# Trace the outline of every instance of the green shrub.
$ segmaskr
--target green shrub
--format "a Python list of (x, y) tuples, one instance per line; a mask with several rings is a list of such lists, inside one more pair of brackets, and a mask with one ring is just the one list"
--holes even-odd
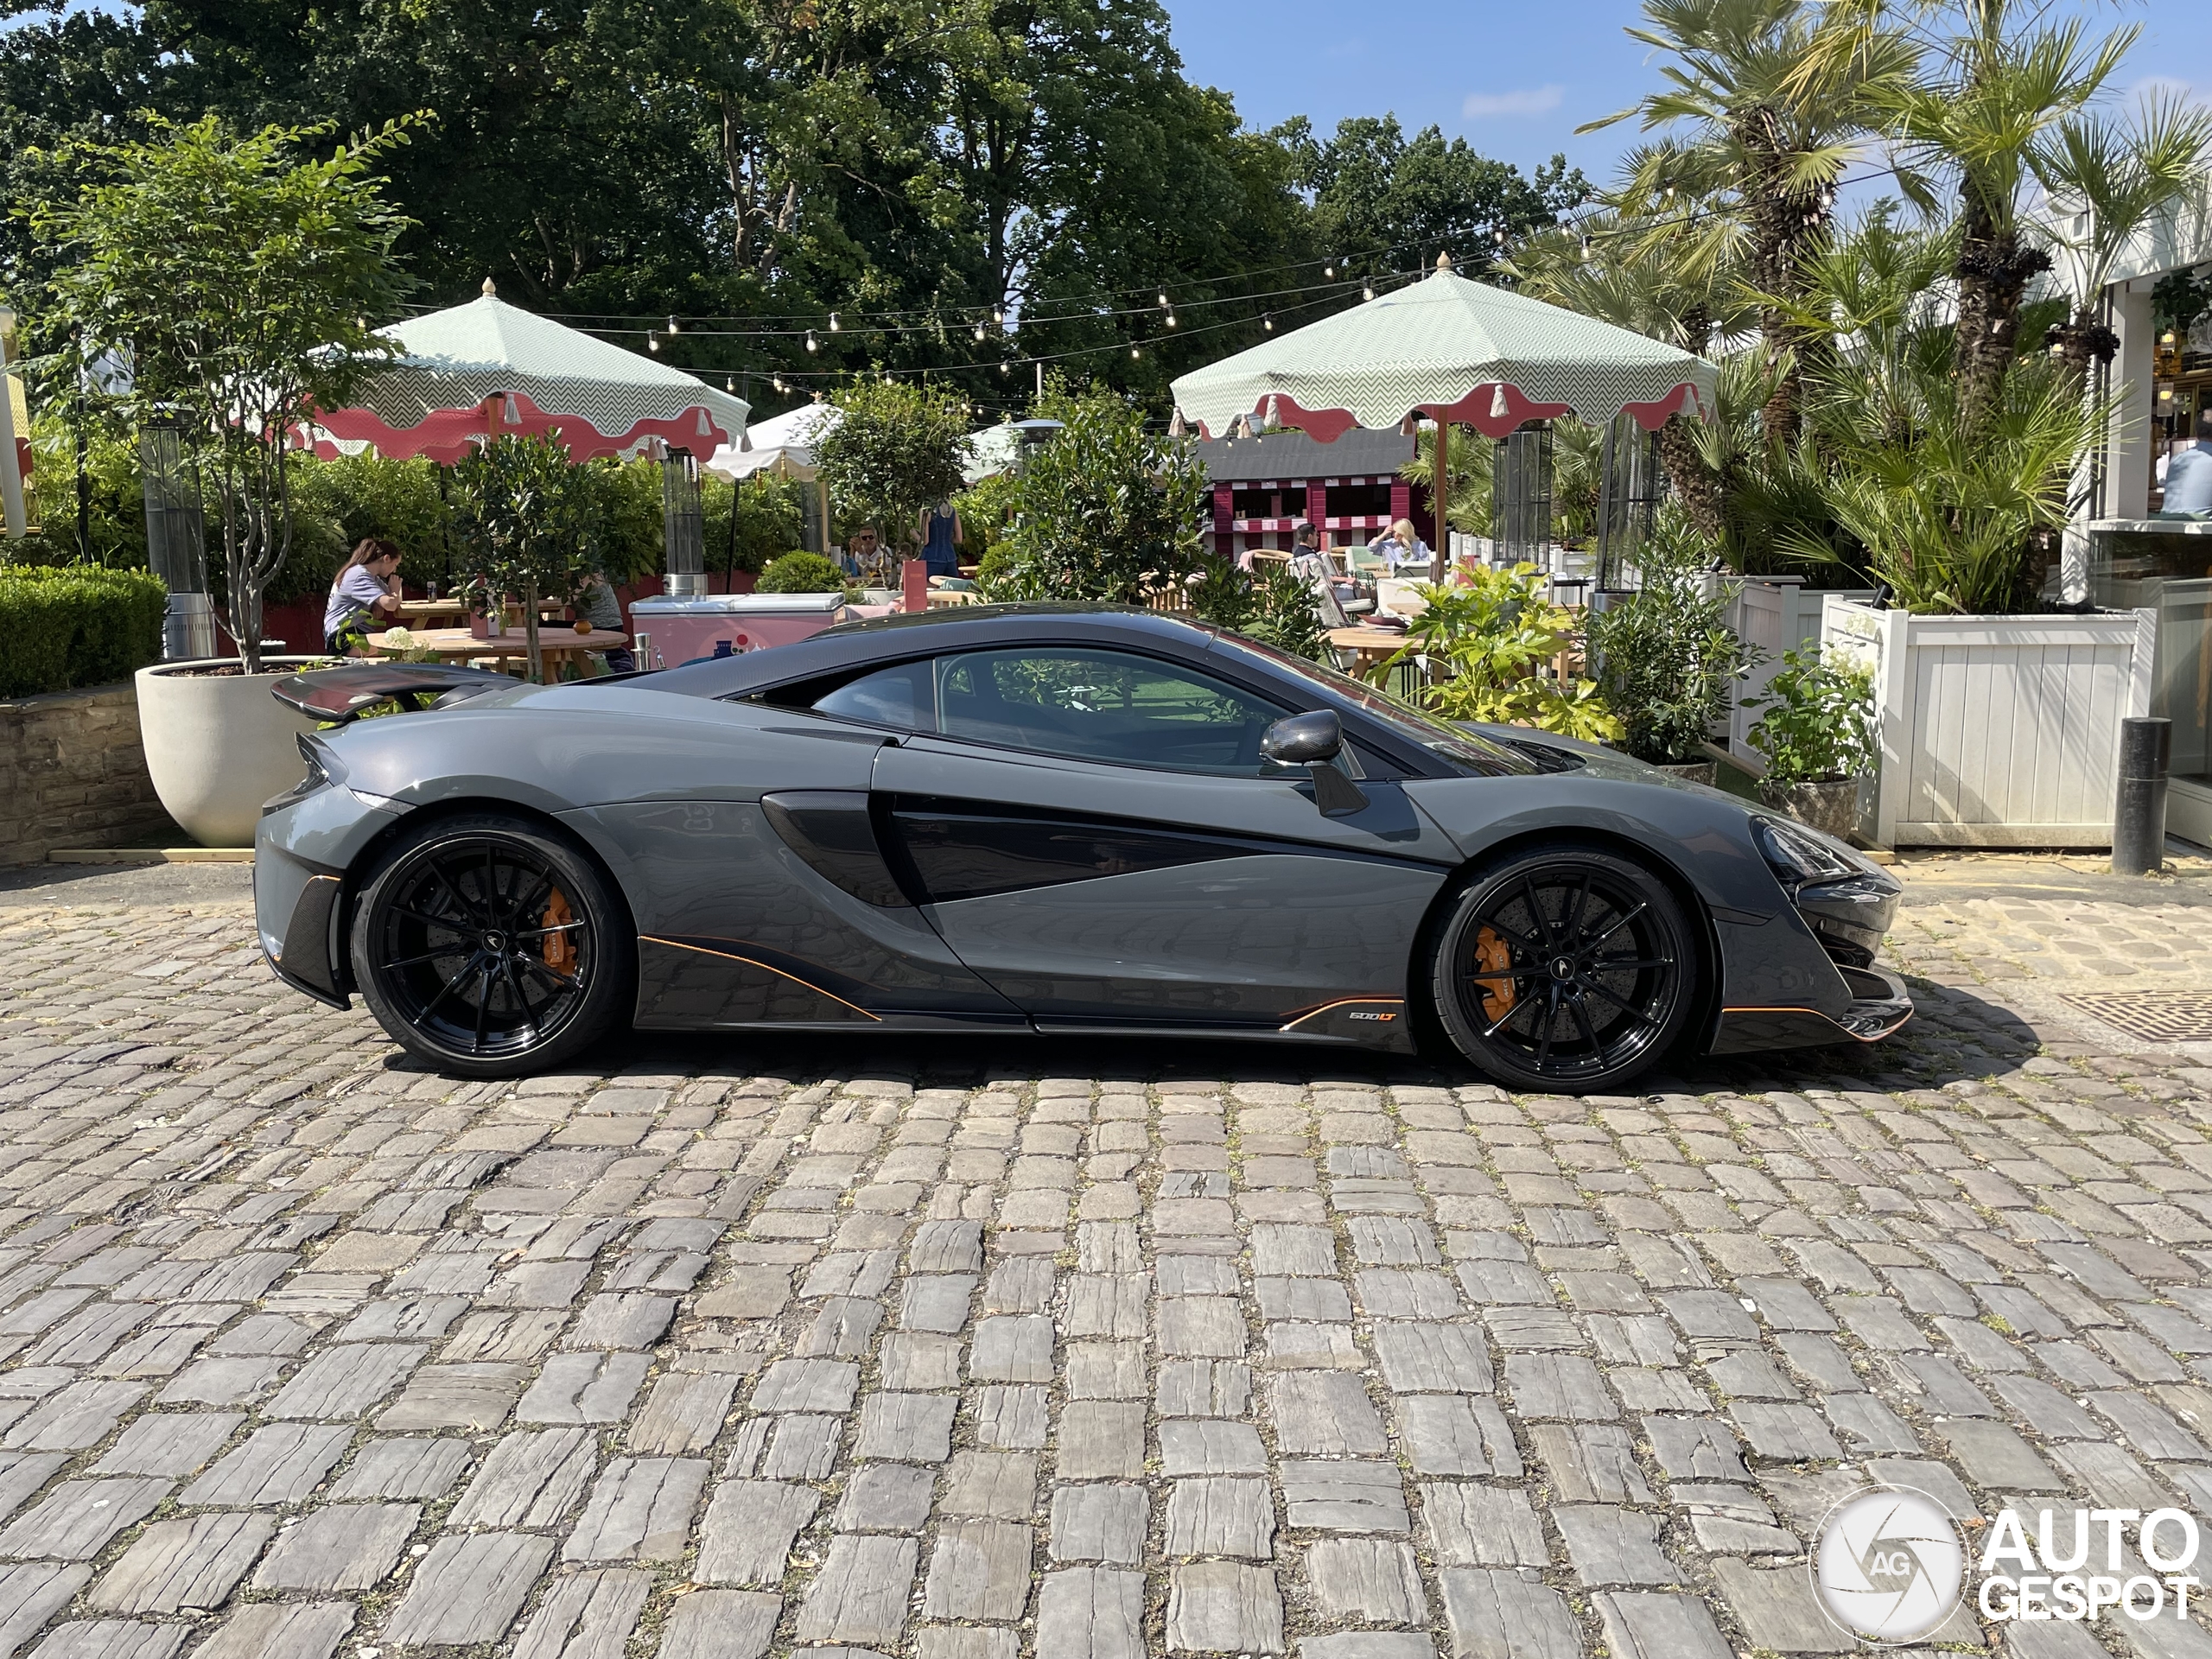
[(123, 680), (136, 669), (158, 659), (167, 589), (149, 572), (84, 568), (10, 566), (0, 569), (0, 696), (18, 696)]
[(1828, 661), (1816, 650), (1787, 652), (1764, 696), (1752, 704), (1764, 711), (1748, 734), (1749, 743), (1769, 759), (1765, 779), (1777, 785), (1849, 780), (1873, 771), (1877, 757), (1871, 668), (1853, 664)]
[(793, 594), (842, 591), (846, 584), (842, 574), (829, 558), (820, 554), (794, 550), (769, 562), (761, 572), (755, 591), (769, 594)]

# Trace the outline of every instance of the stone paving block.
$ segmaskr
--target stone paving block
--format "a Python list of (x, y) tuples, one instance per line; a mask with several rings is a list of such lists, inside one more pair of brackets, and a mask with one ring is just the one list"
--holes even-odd
[(969, 1322), (970, 1303), (979, 1279), (973, 1274), (909, 1275), (901, 1287), (899, 1323), (901, 1329), (949, 1333), (962, 1331)]
[(165, 1625), (120, 1620), (91, 1620), (60, 1624), (31, 1652), (30, 1659), (172, 1659), (190, 1633), (189, 1627), (179, 1624)]
[(1548, 1560), (1541, 1528), (1526, 1494), (1516, 1489), (1489, 1488), (1465, 1483), (1421, 1482), (1423, 1531), (1440, 1565), (1543, 1567)]
[(938, 1509), (944, 1515), (1016, 1520), (1028, 1520), (1036, 1510), (1037, 1458), (1026, 1453), (963, 1451), (952, 1456)]
[(642, 1353), (568, 1353), (554, 1355), (546, 1361), (536, 1382), (524, 1393), (513, 1411), (516, 1422), (526, 1424), (585, 1424), (613, 1423), (624, 1421), (650, 1366), (650, 1358)]
[(357, 1419), (386, 1396), (428, 1354), (427, 1345), (420, 1344), (364, 1344), (337, 1345), (313, 1357), (263, 1409), (271, 1419)]
[(597, 1466), (595, 1437), (586, 1428), (574, 1427), (509, 1433), (495, 1445), (446, 1521), (448, 1528), (550, 1527), (557, 1523), (582, 1496)]
[(406, 1340), (443, 1337), (455, 1320), (467, 1312), (471, 1304), (467, 1297), (428, 1295), (387, 1299), (372, 1302), (335, 1334), (340, 1342)]
[(777, 1586), (783, 1581), (793, 1539), (815, 1517), (820, 1495), (808, 1487), (779, 1482), (734, 1480), (718, 1485), (709, 1504), (702, 1532), (700, 1552), (692, 1576), (701, 1583)]
[(705, 1450), (720, 1433), (739, 1382), (734, 1376), (712, 1373), (671, 1373), (658, 1379), (630, 1426), (625, 1447), (633, 1454), (671, 1456)]
[(880, 1385), (891, 1390), (925, 1391), (958, 1387), (961, 1380), (961, 1345), (957, 1338), (934, 1333), (899, 1332), (884, 1338), (879, 1348), (878, 1361)]
[[(1248, 1424), (1205, 1419), (1164, 1421), (1159, 1427), (1162, 1471), (1168, 1476), (1265, 1473), (1268, 1458), (1255, 1428)], [(1065, 1460), (1065, 1434), (1064, 1417), (1062, 1459)], [(1135, 1475), (1136, 1468), (1116, 1471)]]
[(1294, 1529), (1405, 1535), (1411, 1529), (1398, 1469), (1391, 1464), (1349, 1460), (1286, 1460), (1280, 1468), (1287, 1522)]
[(1739, 1402), (1730, 1405), (1729, 1413), (1754, 1454), (1763, 1459), (1782, 1462), (1841, 1459), (1842, 1450), (1821, 1418), (1808, 1407), (1761, 1402)]
[(126, 1474), (181, 1477), (196, 1472), (226, 1443), (245, 1418), (240, 1413), (153, 1413), (137, 1418), (124, 1428), (108, 1452), (91, 1468), (94, 1475)]
[(380, 1632), (385, 1642), (395, 1645), (470, 1645), (493, 1641), (509, 1628), (534, 1584), (552, 1560), (555, 1541), (525, 1533), (490, 1531), (438, 1539), (422, 1560), (405, 1593)]
[(275, 1516), (226, 1511), (155, 1523), (140, 1535), (94, 1587), (90, 1602), (102, 1611), (122, 1613), (162, 1613), (220, 1606), (276, 1530)]
[(1414, 1472), (1435, 1475), (1519, 1476), (1523, 1470), (1513, 1434), (1496, 1402), (1486, 1397), (1416, 1394), (1399, 1402), (1407, 1455)]
[(38, 1558), (79, 1560), (93, 1558), (116, 1534), (143, 1519), (174, 1490), (173, 1483), (157, 1477), (67, 1482), (0, 1531), (0, 1558)]
[(1170, 1557), (1228, 1556), (1255, 1560), (1272, 1559), (1274, 1529), (1274, 1501), (1268, 1484), (1264, 1479), (1213, 1477), (1174, 1481), (1170, 1491), (1166, 1520), (1166, 1552)]
[(1075, 1340), (1066, 1344), (1063, 1384), (1071, 1399), (1146, 1397), (1151, 1391), (1146, 1375), (1144, 1344), (1136, 1340)]
[(818, 1481), (829, 1478), (842, 1442), (843, 1425), (841, 1418), (816, 1414), (792, 1414), (771, 1419), (774, 1430), (757, 1472), (767, 1478)]
[(1578, 1578), (1588, 1586), (1669, 1585), (1681, 1582), (1680, 1574), (1656, 1543), (1658, 1517), (1609, 1504), (1563, 1503), (1554, 1506), (1548, 1511), (1563, 1538)]
[(760, 1659), (772, 1640), (783, 1603), (778, 1595), (730, 1590), (706, 1590), (677, 1599), (668, 1619), (658, 1652), (658, 1659)]
[(1262, 1319), (1347, 1323), (1353, 1318), (1351, 1294), (1340, 1282), (1332, 1279), (1276, 1277), (1255, 1281), (1255, 1291)]
[(232, 1505), (261, 1507), (302, 1502), (309, 1496), (343, 1453), (354, 1434), (351, 1425), (275, 1424), (256, 1430), (183, 1491), (180, 1501), (188, 1505)]
[(1472, 1659), (1580, 1659), (1585, 1650), (1573, 1617), (1560, 1596), (1533, 1574), (1504, 1568), (1444, 1567), (1438, 1573), (1454, 1653)]
[(123, 1415), (146, 1395), (144, 1386), (127, 1382), (85, 1381), (73, 1383), (48, 1396), (11, 1427), (0, 1444), (14, 1450), (79, 1452), (105, 1439)]
[(1010, 1449), (1033, 1449), (1044, 1447), (1047, 1436), (1049, 1393), (1042, 1387), (1032, 1385), (990, 1385), (975, 1391), (973, 1406), (977, 1441), (983, 1446)]
[(624, 1457), (612, 1460), (596, 1480), (582, 1516), (562, 1552), (567, 1561), (673, 1561), (683, 1553), (709, 1470), (706, 1460), (689, 1459), (645, 1459)]
[(1301, 1371), (1281, 1374), (1269, 1380), (1268, 1392), (1279, 1452), (1290, 1456), (1378, 1456), (1387, 1450), (1388, 1443), (1379, 1416), (1357, 1378), (1338, 1371)]
[(356, 1610), (352, 1601), (326, 1602), (254, 1602), (238, 1608), (196, 1652), (200, 1659), (328, 1659), (353, 1626)]
[(1468, 1326), (1429, 1323), (1379, 1322), (1373, 1332), (1376, 1353), (1385, 1379), (1392, 1392), (1489, 1393), (1495, 1386), (1490, 1354), (1479, 1331)]
[(1817, 1408), (1846, 1438), (1853, 1452), (1863, 1454), (1910, 1454), (1922, 1449), (1911, 1427), (1870, 1393), (1852, 1393), (1820, 1396)]
[(375, 1419), (376, 1427), (385, 1433), (453, 1427), (479, 1433), (498, 1428), (513, 1408), (529, 1378), (529, 1367), (517, 1363), (426, 1364), (412, 1374), (401, 1395)]
[(802, 1642), (835, 1642), (887, 1645), (897, 1643), (903, 1629), (918, 1558), (918, 1541), (911, 1538), (840, 1534), (833, 1538), (821, 1569), (807, 1589), (795, 1630)]
[(91, 1569), (81, 1567), (63, 1567), (48, 1562), (0, 1566), (0, 1655), (11, 1659), (55, 1613), (67, 1607), (91, 1578)]
[(550, 1590), (529, 1620), (514, 1650), (514, 1659), (621, 1659), (652, 1584), (652, 1574), (639, 1571), (608, 1569), (566, 1574), (554, 1579)]
[(186, 1368), (155, 1397), (156, 1405), (203, 1404), (219, 1406), (245, 1403), (259, 1398), (272, 1386), (285, 1367), (283, 1358), (272, 1356), (210, 1357)]
[(421, 1505), (410, 1503), (339, 1504), (314, 1510), (287, 1528), (259, 1564), (253, 1580), (256, 1589), (327, 1592), (372, 1591), (390, 1573), (421, 1518)]
[(1732, 1652), (1705, 1605), (1693, 1596), (1646, 1592), (1624, 1592), (1596, 1595), (1591, 1599), (1599, 1616), (1609, 1653), (1615, 1659), (1733, 1659)]
[(359, 1451), (330, 1495), (333, 1502), (381, 1498), (436, 1500), (444, 1497), (472, 1461), (473, 1451), (467, 1441), (450, 1438), (421, 1439), (372, 1440)]
[[(1133, 1478), (1143, 1472), (1145, 1459), (1145, 1408), (1141, 1402), (1081, 1400), (1069, 1402), (1061, 1413), (1056, 1471), (1058, 1479)], [(1176, 1466), (1185, 1440), (1170, 1441), (1171, 1431), (1183, 1431), (1192, 1426), (1182, 1423), (1163, 1423), (1161, 1438), (1166, 1472), (1216, 1472), (1210, 1470), (1180, 1470)], [(1242, 1429), (1243, 1439), (1236, 1441), (1241, 1472), (1256, 1459), (1264, 1465), (1255, 1432), (1245, 1425), (1210, 1425), (1216, 1429)], [(1217, 1438), (1224, 1444), (1236, 1437), (1225, 1434)]]
[(950, 1522), (940, 1529), (925, 1585), (922, 1612), (928, 1618), (1008, 1621), (1020, 1618), (1027, 1605), (1030, 1581), (1033, 1529), (1026, 1525), (995, 1521), (968, 1520)]
[(1306, 1552), (1305, 1570), (1314, 1596), (1325, 1617), (1375, 1624), (1427, 1624), (1427, 1617), (1425, 1596), (1412, 1548), (1405, 1543), (1367, 1538), (1333, 1538), (1319, 1541)]
[(929, 1221), (917, 1229), (908, 1253), (909, 1272), (918, 1274), (938, 1272), (976, 1272), (982, 1267), (982, 1224), (972, 1221)]
[(950, 1453), (952, 1423), (959, 1401), (950, 1395), (879, 1392), (862, 1400), (855, 1453), (857, 1457), (942, 1464)]
[(1282, 1598), (1272, 1568), (1205, 1561), (1180, 1564), (1172, 1569), (1166, 1626), (1170, 1652), (1255, 1654), (1284, 1654)]
[(794, 1351), (796, 1357), (856, 1358), (867, 1352), (885, 1314), (880, 1302), (855, 1298), (833, 1298), (827, 1300)]
[(930, 1517), (935, 1473), (930, 1469), (899, 1464), (861, 1465), (850, 1478), (832, 1522), (835, 1531), (919, 1533)]
[(849, 1362), (817, 1358), (779, 1360), (764, 1370), (750, 1400), (751, 1409), (757, 1413), (806, 1412), (843, 1413), (850, 1409), (859, 1378), (859, 1367)]
[(1725, 1557), (1714, 1560), (1710, 1567), (1722, 1596), (1752, 1646), (1787, 1653), (1850, 1653), (1857, 1650), (1857, 1643), (1827, 1619), (1817, 1605), (1809, 1581), (1801, 1567), (1764, 1571)]
[(1135, 1485), (1092, 1484), (1058, 1486), (1052, 1493), (1049, 1550), (1057, 1562), (1096, 1562), (1108, 1565), (1135, 1566), (1141, 1564), (1148, 1506), (1146, 1491)]
[(1643, 1479), (1630, 1433), (1624, 1426), (1610, 1424), (1540, 1424), (1529, 1430), (1535, 1455), (1549, 1477), (1554, 1498), (1561, 1502), (1651, 1504), (1657, 1501)]
[(1557, 1419), (1580, 1421), (1600, 1421), (1618, 1419), (1621, 1411), (1609, 1395), (1594, 1364), (1577, 1356), (1545, 1353), (1515, 1353), (1507, 1355), (1504, 1383), (1513, 1400), (1515, 1414), (1525, 1420)]
[(1251, 1398), (1251, 1370), (1243, 1363), (1198, 1359), (1166, 1362), (1160, 1366), (1154, 1400), (1160, 1416), (1238, 1417), (1249, 1414)]
[(1374, 1630), (1360, 1630), (1300, 1638), (1298, 1646), (1299, 1659), (1435, 1659), (1436, 1643), (1426, 1635)]
[(1038, 1653), (1075, 1659), (1143, 1659), (1145, 1653), (1143, 1607), (1145, 1575), (1140, 1572), (1119, 1572), (1103, 1567), (1078, 1567), (1046, 1573), (1039, 1591), (1036, 1636)]

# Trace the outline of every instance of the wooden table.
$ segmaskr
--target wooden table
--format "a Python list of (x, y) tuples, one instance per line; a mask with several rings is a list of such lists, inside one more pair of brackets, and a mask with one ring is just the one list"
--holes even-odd
[[(433, 652), (440, 660), (467, 662), (485, 658), (498, 664), (528, 664), (529, 650), (526, 632), (517, 631), (478, 639), (466, 627), (412, 631), (412, 650)], [(577, 660), (588, 654), (629, 647), (629, 636), (619, 631), (594, 629), (587, 634), (579, 634), (571, 627), (541, 626), (539, 637), (542, 658), (550, 669), (563, 662)], [(370, 644), (382, 652), (382, 632), (370, 634)], [(403, 654), (396, 651), (385, 653), (396, 657)]]
[[(470, 601), (463, 596), (450, 595), (438, 599), (401, 600), (398, 622), (411, 628), (440, 626), (442, 619), (451, 619), (451, 626), (466, 628), (472, 612)], [(566, 601), (556, 600), (540, 601), (540, 616), (556, 615), (566, 608)]]
[(1328, 630), (1326, 639), (1332, 649), (1352, 654), (1356, 660), (1353, 672), (1362, 674), (1407, 647), (1409, 637), (1403, 632), (1359, 626)]

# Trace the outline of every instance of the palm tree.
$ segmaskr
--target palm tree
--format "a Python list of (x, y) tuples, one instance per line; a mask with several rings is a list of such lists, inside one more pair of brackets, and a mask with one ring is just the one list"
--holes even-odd
[(1822, 85), (1839, 73), (1857, 73), (1887, 142), (1899, 186), (1911, 203), (1932, 218), (1957, 219), (1955, 369), (1963, 382), (1962, 417), (1968, 423), (1998, 407), (2000, 384), (2017, 352), (2020, 310), (2030, 282), (2051, 266), (2050, 255), (2027, 229), (2033, 188), (2057, 138), (2109, 82), (2139, 31), (2130, 26), (2092, 41), (2082, 19), (2059, 16), (2056, 0), (1834, 0), (1799, 73), (1806, 85)]
[[(1863, 95), (1866, 81), (1901, 69), (1904, 45), (1886, 35), (1862, 54), (1836, 54), (1808, 68), (1808, 59), (1820, 30), (1821, 9), (1805, 0), (1644, 0), (1645, 27), (1626, 31), (1665, 56), (1661, 71), (1670, 85), (1626, 109), (1578, 129), (1586, 132), (1637, 116), (1645, 130), (1687, 126), (1679, 141), (1646, 150), (1630, 171), (1630, 188), (1648, 199), (1669, 191), (1696, 199), (1739, 240), (1743, 277), (1759, 294), (1787, 297), (1797, 292), (1800, 265), (1826, 234), (1840, 177), (1872, 113)], [(1796, 429), (1799, 389), (1796, 358), (1804, 341), (1781, 302), (1760, 308), (1758, 321), (1773, 387), (1764, 415), (1767, 429), (1779, 439)]]
[(2073, 300), (2072, 315), (2051, 331), (2050, 344), (2078, 378), (2085, 380), (2091, 360), (2109, 362), (2119, 340), (2097, 318), (2097, 303), (2120, 261), (2137, 236), (2202, 186), (2208, 151), (2212, 151), (2212, 115), (2177, 98), (2153, 98), (2142, 107), (2132, 126), (2124, 129), (2101, 119), (2076, 118), (2063, 124), (2038, 169), (2054, 197), (2056, 241), (2069, 257), (2064, 263)]

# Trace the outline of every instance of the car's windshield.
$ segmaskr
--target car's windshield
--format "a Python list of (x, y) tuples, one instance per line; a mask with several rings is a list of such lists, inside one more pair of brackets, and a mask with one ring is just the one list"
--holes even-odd
[(1441, 721), (1340, 671), (1251, 639), (1218, 634), (1216, 649), (1249, 653), (1316, 685), (1338, 701), (1351, 702), (1402, 737), (1464, 769), (1484, 775), (1530, 774), (1541, 769), (1528, 757), (1489, 739)]

